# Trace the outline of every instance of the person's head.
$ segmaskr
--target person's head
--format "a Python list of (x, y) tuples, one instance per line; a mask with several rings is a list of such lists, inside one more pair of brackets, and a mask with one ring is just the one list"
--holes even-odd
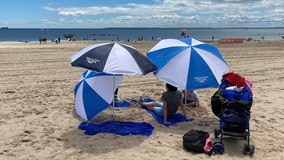
[(166, 83), (166, 87), (168, 91), (173, 92), (177, 91), (177, 87), (173, 86), (170, 84)]

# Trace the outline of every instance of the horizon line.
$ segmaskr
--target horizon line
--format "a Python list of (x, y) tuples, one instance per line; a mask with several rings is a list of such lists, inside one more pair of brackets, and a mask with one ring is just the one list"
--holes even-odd
[(30, 27), (32, 28), (24, 27), (11, 27), (13, 28), (7, 27), (2, 27), (0, 28), (1, 30), (12, 29), (46, 29), (269, 29), (275, 28), (273, 29), (280, 29), (284, 28), (284, 27), (108, 27), (98, 28), (94, 28), (82, 27), (84, 28), (77, 27), (73, 28), (69, 27), (65, 28), (61, 27), (48, 27), (44, 28), (38, 27)]

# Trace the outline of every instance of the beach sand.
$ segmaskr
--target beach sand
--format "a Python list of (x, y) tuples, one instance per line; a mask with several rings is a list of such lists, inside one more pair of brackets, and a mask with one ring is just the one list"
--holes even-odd
[[(178, 123), (174, 126), (166, 127), (156, 122), (149, 113), (139, 107), (135, 103), (126, 108), (115, 108), (115, 120), (123, 121), (140, 122), (144, 121), (152, 124), (155, 128), (150, 137), (135, 135), (121, 136), (113, 134), (104, 134), (100, 133), (92, 136), (85, 135), (83, 130), (78, 129), (78, 125), (83, 121), (75, 112), (73, 88), (79, 80), (84, 69), (70, 66), (70, 57), (80, 50), (89, 45), (100, 42), (96, 41), (82, 42), (63, 42), (59, 44), (52, 43), (42, 44), (37, 43), (5, 42), (0, 42), (0, 72), (1, 80), (0, 105), (1, 109), (0, 116), (0, 160), (13, 159), (21, 160), (34, 159), (38, 160), (47, 159), (57, 160), (66, 159), (130, 160), (137, 159), (142, 160), (161, 159), (176, 160), (209, 159), (208, 155), (188, 152), (182, 148), (182, 135), (191, 129), (207, 131), (214, 138), (213, 129), (219, 127), (219, 119), (211, 112), (210, 98), (217, 89), (215, 88), (197, 90), (201, 106), (197, 108), (187, 108), (188, 115), (196, 120), (190, 122)], [(284, 41), (263, 41), (245, 42), (241, 44), (219, 44), (215, 42), (209, 42), (216, 45), (229, 65), (232, 71), (245, 77), (253, 83), (254, 101), (250, 120), (251, 132), (250, 142), (255, 145), (255, 153), (253, 159), (284, 159), (284, 125), (284, 66)], [(120, 86), (118, 96), (128, 100), (148, 97), (159, 100), (165, 83), (160, 81), (152, 74), (137, 77), (125, 76)], [(230, 138), (224, 139), (225, 151), (223, 155), (214, 154), (209, 158), (222, 160), (231, 159), (251, 159), (250, 156), (242, 154), (244, 140), (237, 141)], [(129, 44), (146, 54), (158, 41), (137, 41)], [(111, 107), (100, 113), (92, 122), (97, 123), (109, 120), (113, 120)]]

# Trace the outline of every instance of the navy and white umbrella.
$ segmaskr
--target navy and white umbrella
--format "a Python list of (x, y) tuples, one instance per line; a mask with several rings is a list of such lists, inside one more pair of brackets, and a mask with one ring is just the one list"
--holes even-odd
[(82, 75), (80, 80), (77, 84), (74, 89), (75, 103), (76, 112), (79, 116), (85, 120), (90, 120), (94, 117), (99, 113), (108, 107), (109, 107), (113, 99), (115, 90), (119, 85), (123, 78), (123, 76), (121, 75), (115, 75), (103, 73), (93, 72), (95, 71), (86, 70)]
[(136, 75), (134, 76), (144, 75), (153, 71), (157, 70), (157, 67), (143, 54), (133, 47), (125, 44), (120, 44), (116, 42), (112, 43), (104, 43), (92, 45), (83, 49), (71, 57), (71, 65), (88, 69), (93, 70), (99, 72), (103, 72), (111, 74)]
[(215, 46), (201, 42), (195, 39), (191, 38), (183, 38), (179, 39), (164, 39), (159, 42), (147, 53), (147, 57), (158, 67), (158, 71), (154, 72), (156, 77), (161, 80), (182, 89), (191, 90), (203, 88), (213, 88), (218, 87), (221, 82), (222, 77), (225, 73), (229, 72), (229, 66), (223, 58), (221, 54)]

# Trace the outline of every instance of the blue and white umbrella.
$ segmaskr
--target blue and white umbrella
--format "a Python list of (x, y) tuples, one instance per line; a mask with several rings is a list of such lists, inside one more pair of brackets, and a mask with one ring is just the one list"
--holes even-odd
[(71, 65), (73, 66), (80, 67), (92, 70), (99, 72), (103, 72), (111, 74), (133, 75), (135, 76), (144, 75), (153, 71), (157, 70), (157, 67), (144, 55), (133, 47), (125, 44), (115, 43), (105, 43), (95, 44), (87, 47), (78, 52), (71, 57)]
[(108, 107), (109, 107), (113, 99), (115, 90), (119, 85), (123, 78), (123, 76), (121, 75), (115, 75), (103, 73), (96, 72), (88, 70), (82, 74), (82, 75), (80, 80), (74, 88), (75, 104), (76, 111), (79, 116), (85, 120), (90, 120), (94, 117), (99, 113)]
[(221, 82), (223, 74), (229, 72), (229, 66), (223, 58), (221, 54), (215, 46), (201, 42), (195, 39), (191, 38), (182, 38), (180, 39), (164, 39), (159, 42), (147, 53), (147, 57), (158, 67), (158, 71), (154, 73), (157, 78), (165, 82), (173, 85), (177, 87), (182, 89), (191, 90), (203, 88), (213, 88), (218, 87)]

